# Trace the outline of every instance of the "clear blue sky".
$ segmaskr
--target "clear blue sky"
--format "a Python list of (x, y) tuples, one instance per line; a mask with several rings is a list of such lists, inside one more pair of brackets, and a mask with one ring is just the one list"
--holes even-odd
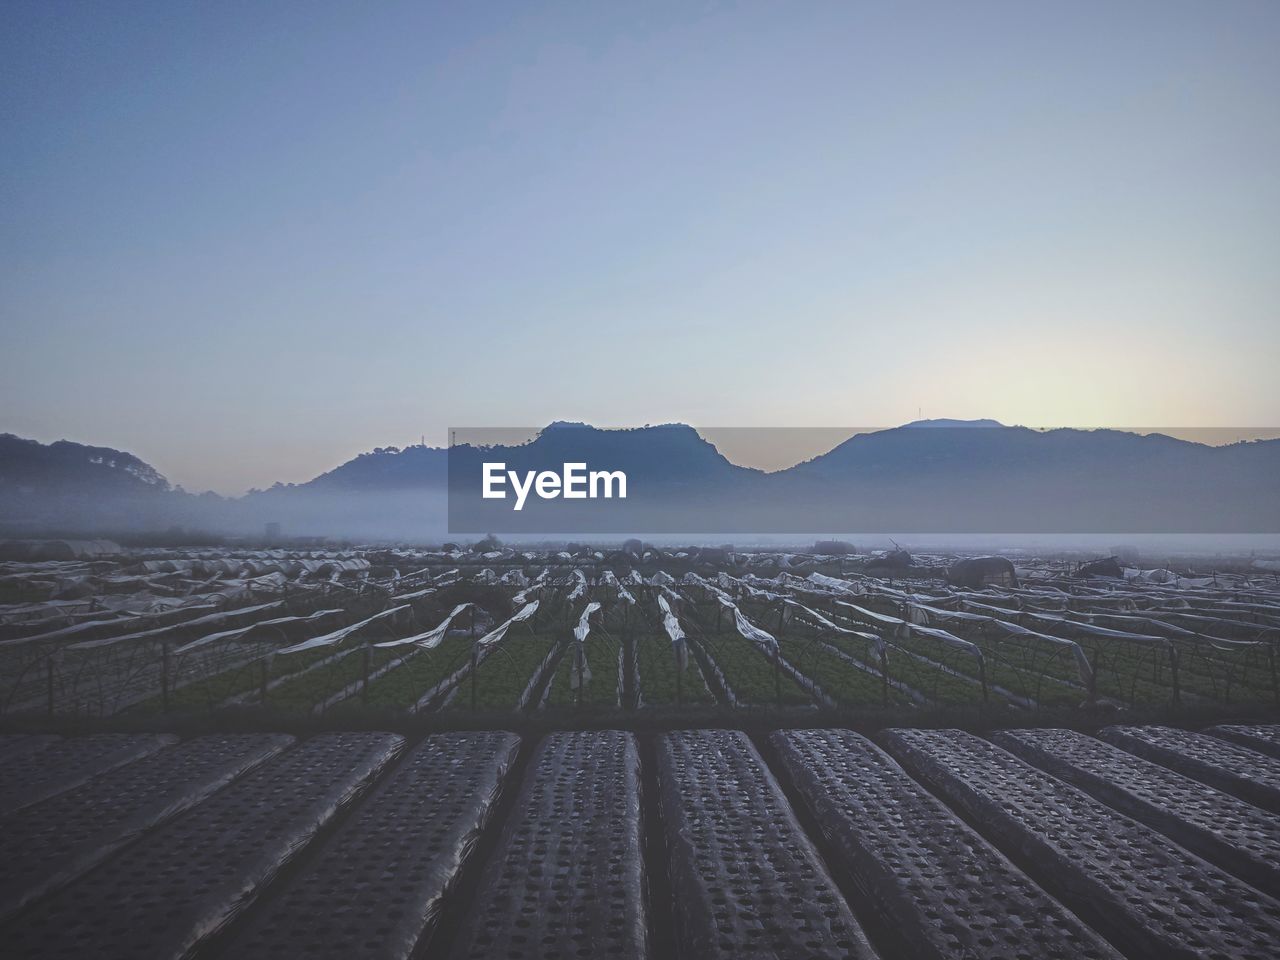
[(444, 441), (448, 425), (526, 425), (567, 418), (611, 425), (679, 420), (708, 426), (890, 424), (927, 416), (986, 417), (1030, 424), (1274, 425), (1280, 423), (1280, 2), (868, 3), (59, 3), (5, 3), (0, 31), (0, 431), (126, 447), (189, 488), (231, 491), (306, 478), (374, 445)]

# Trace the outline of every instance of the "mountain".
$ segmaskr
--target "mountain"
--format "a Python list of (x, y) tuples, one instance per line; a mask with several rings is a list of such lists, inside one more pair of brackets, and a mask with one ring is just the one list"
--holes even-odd
[(303, 489), (322, 491), (396, 490), (423, 487), (443, 488), (447, 481), (448, 449), (416, 445), (400, 449), (395, 447), (379, 448), (363, 454), (297, 487)]
[(0, 435), (0, 496), (36, 490), (71, 490), (114, 491), (169, 490), (169, 482), (153, 467), (132, 454), (106, 447), (97, 447), (61, 440), (47, 445), (7, 433)]
[(1280, 504), (1275, 477), (1280, 476), (1280, 440), (1210, 446), (1156, 434), (1142, 435), (1126, 431), (1060, 429), (1041, 431), (977, 420), (921, 430), (907, 426), (853, 436), (827, 453), (771, 477), (770, 502), (791, 501), (804, 506), (790, 511), (799, 520), (831, 515), (854, 525), (830, 529), (950, 532), (1259, 532), (1280, 530)]
[(995, 419), (982, 419), (968, 420), (944, 418), (917, 420), (904, 425), (904, 428), (997, 428), (1005, 426)]
[(210, 495), (195, 497), (173, 488), (159, 471), (135, 455), (108, 447), (89, 446), (64, 440), (46, 444), (4, 433), (0, 438), (0, 529), (5, 535), (110, 533), (139, 529), (164, 529), (185, 523), (222, 521), (221, 498)]
[[(1108, 430), (1035, 430), (988, 421), (931, 420), (852, 436), (829, 451), (801, 464), (770, 474), (733, 464), (689, 425), (673, 424), (614, 430), (563, 422), (552, 423), (527, 443), (375, 449), (300, 485), (278, 485), (234, 500), (173, 490), (156, 470), (130, 453), (62, 441), (48, 446), (6, 435), (0, 438), (0, 524), (7, 528), (94, 532), (179, 525), (236, 533), (261, 533), (263, 522), (278, 522), (288, 534), (327, 534), (369, 539), (437, 538), (446, 532), (613, 533), (788, 533), (821, 532), (1041, 533), (1280, 532), (1280, 441), (1256, 441), (1214, 447), (1160, 435)], [(519, 513), (512, 500), (481, 498), (482, 463), (501, 462), (518, 476), (584, 461), (590, 470), (624, 471), (628, 481), (626, 500), (529, 500)]]
[(558, 469), (562, 463), (582, 461), (619, 470), (645, 484), (686, 484), (727, 481), (760, 475), (761, 471), (734, 465), (687, 424), (671, 424), (622, 429), (602, 429), (580, 423), (557, 421), (547, 426), (526, 444), (485, 446), (465, 442), (446, 449), (421, 446), (381, 448), (359, 456), (307, 482), (288, 489), (304, 491), (380, 491), (446, 488), (451, 457), (456, 472), (460, 463), (479, 474), (482, 462), (504, 462), (509, 470)]

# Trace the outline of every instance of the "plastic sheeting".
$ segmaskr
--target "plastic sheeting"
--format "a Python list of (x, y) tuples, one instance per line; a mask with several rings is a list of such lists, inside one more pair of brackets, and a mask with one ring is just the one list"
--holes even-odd
[(671, 641), (679, 670), (687, 670), (687, 640), (676, 616), (673, 612), (665, 596), (659, 595), (658, 603), (662, 616), (664, 629)]
[(534, 600), (525, 606), (513, 616), (477, 641), (477, 645), (483, 649), (499, 642), (504, 638), (510, 627), (517, 623), (526, 621), (533, 617), (539, 606), (540, 600)]
[(778, 651), (778, 644), (773, 635), (750, 623), (738, 608), (734, 605), (733, 610), (735, 628), (745, 638), (755, 643), (763, 650), (770, 655), (776, 655)]
[(835, 578), (815, 572), (813, 572), (806, 578), (810, 583), (834, 592), (855, 595), (863, 595), (866, 591), (862, 584)]
[(590, 617), (601, 608), (601, 603), (593, 601), (587, 604), (582, 613), (577, 624), (574, 629), (574, 636), (579, 644), (585, 641), (590, 631)]
[(343, 613), (341, 607), (316, 611), (306, 616), (289, 616), (262, 621), (240, 628), (209, 634), (175, 649), (173, 654), (178, 655), (220, 641), (249, 640), (254, 633), (281, 627), (285, 625), (317, 620)]
[(312, 638), (277, 651), (277, 655), (291, 654), (319, 647), (336, 645), (374, 622), (389, 618), (401, 612), (411, 610), (410, 605), (401, 605), (382, 611), (356, 623), (316, 638)]
[(1040, 622), (1055, 624), (1061, 628), (1103, 638), (1120, 639), (1136, 642), (1153, 644), (1168, 645), (1171, 641), (1164, 637), (1108, 628), (1043, 613), (1023, 613), (1024, 617)]
[(575, 585), (573, 589), (569, 594), (567, 598), (567, 602), (572, 603), (586, 595), (588, 588), (588, 582), (585, 573), (580, 569), (575, 568), (573, 572), (573, 577), (575, 581)]
[(584, 643), (591, 630), (590, 617), (602, 607), (599, 602), (590, 602), (585, 607), (573, 632), (576, 643), (574, 652), (575, 660), (575, 667), (570, 673), (570, 689), (576, 690), (590, 682), (591, 678), (591, 672), (587, 661)]
[(454, 620), (464, 611), (473, 606), (470, 601), (456, 605), (441, 623), (431, 630), (414, 636), (373, 644), (378, 648), (387, 648), (411, 644), (415, 644), (425, 649), (435, 648), (443, 639)]
[(1034, 638), (1068, 648), (1074, 657), (1080, 678), (1085, 685), (1092, 688), (1094, 674), (1092, 667), (1082, 646), (1076, 641), (1035, 631), (1017, 624), (994, 618), (990, 618), (990, 625), (1012, 635)]
[(851, 629), (835, 623), (821, 613), (793, 600), (787, 600), (786, 604), (790, 607), (798, 610), (815, 622), (823, 629), (846, 635), (853, 636), (869, 641), (877, 656), (882, 656), (885, 652), (885, 645), (883, 639), (878, 634)]

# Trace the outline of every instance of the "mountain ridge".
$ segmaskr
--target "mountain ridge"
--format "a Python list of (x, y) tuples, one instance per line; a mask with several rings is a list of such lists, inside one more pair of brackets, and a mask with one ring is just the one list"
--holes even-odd
[[(589, 515), (640, 532), (656, 524), (705, 524), (707, 531), (740, 529), (745, 517), (761, 525), (759, 532), (872, 528), (908, 531), (911, 520), (944, 532), (964, 517), (993, 531), (1045, 523), (1061, 523), (1063, 533), (1090, 524), (1133, 524), (1150, 529), (1161, 516), (1182, 516), (1178, 523), (1222, 524), (1222, 532), (1236, 532), (1256, 518), (1258, 532), (1280, 531), (1273, 478), (1280, 475), (1280, 439), (1212, 446), (1156, 433), (1066, 428), (1045, 431), (987, 421), (933, 420), (856, 434), (816, 457), (770, 474), (733, 463), (691, 426), (677, 423), (614, 430), (557, 420), (520, 445), (375, 448), (300, 484), (282, 484), (230, 498), (185, 493), (132, 453), (62, 441), (47, 445), (0, 434), (0, 525), (61, 524), (90, 532), (121, 524), (205, 525), (221, 529), (253, 530), (269, 519), (297, 532), (380, 534), (442, 519), (446, 505), (470, 504), (472, 521), (483, 528), (537, 521), (504, 513), (505, 504), (477, 502), (481, 462), (500, 460), (519, 473), (559, 468), (563, 462), (586, 462), (590, 468), (625, 471), (632, 489), (628, 500), (557, 513), (569, 524)], [(447, 500), (453, 462), (453, 504)]]

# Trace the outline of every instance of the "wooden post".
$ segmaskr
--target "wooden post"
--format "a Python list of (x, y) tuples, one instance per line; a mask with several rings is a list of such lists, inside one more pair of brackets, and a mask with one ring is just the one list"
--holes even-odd
[(477, 705), (477, 679), (478, 657), (478, 645), (473, 643), (471, 657), (470, 683), (471, 705), (472, 710), (475, 710)]
[(1179, 664), (1179, 656), (1177, 647), (1171, 643), (1169, 648), (1173, 703), (1176, 705), (1180, 703)]
[(162, 713), (167, 714), (169, 711), (169, 705), (170, 685), (169, 681), (170, 661), (170, 646), (168, 641), (162, 641), (162, 664), (161, 687)]

